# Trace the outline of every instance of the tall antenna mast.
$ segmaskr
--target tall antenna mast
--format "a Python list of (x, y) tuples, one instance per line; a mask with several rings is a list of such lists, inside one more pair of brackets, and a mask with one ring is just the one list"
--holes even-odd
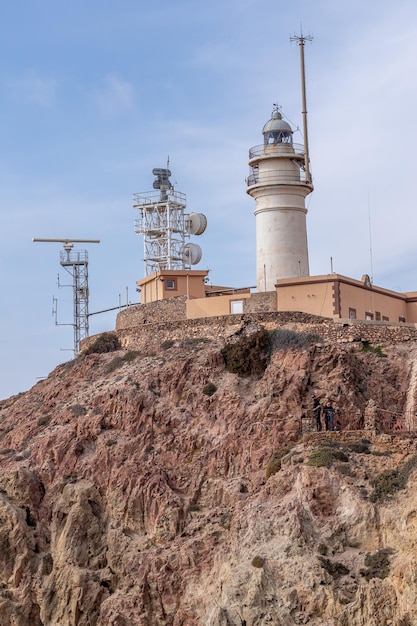
[(306, 94), (305, 73), (304, 50), (305, 41), (313, 41), (313, 35), (304, 36), (301, 28), (301, 32), (300, 36), (294, 35), (290, 37), (290, 42), (298, 42), (300, 51), (301, 76), (302, 96), (302, 107), (303, 125), (305, 160), (305, 170), (306, 182), (312, 183), (309, 163), (310, 161), (309, 156), (308, 139), (307, 116)]
[(88, 255), (86, 250), (80, 251), (73, 250), (74, 243), (100, 243), (99, 239), (67, 239), (33, 238), (32, 242), (54, 242), (63, 243), (64, 250), (60, 252), (60, 264), (73, 277), (73, 309), (74, 319), (73, 323), (74, 333), (74, 355), (78, 354), (81, 341), (87, 337), (89, 333), (89, 319), (88, 305), (89, 299), (88, 276)]

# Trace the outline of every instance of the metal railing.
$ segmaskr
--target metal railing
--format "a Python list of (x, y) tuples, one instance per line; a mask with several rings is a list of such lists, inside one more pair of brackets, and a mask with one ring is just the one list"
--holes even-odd
[(135, 208), (137, 207), (154, 204), (162, 203), (173, 202), (179, 205), (185, 205), (186, 201), (186, 194), (173, 190), (167, 190), (166, 192), (154, 191), (138, 193), (133, 193), (133, 205)]
[[(417, 417), (414, 412), (406, 411), (401, 413), (384, 409), (378, 407), (375, 412), (374, 423), (373, 427), (365, 426), (365, 416), (353, 416), (338, 410), (334, 412), (333, 431), (354, 431), (375, 430), (380, 433), (396, 434), (417, 432)], [(309, 409), (306, 413), (303, 425), (311, 432), (317, 431), (316, 417), (313, 409)], [(321, 416), (322, 430), (318, 432), (326, 433), (324, 413), (322, 408)]]
[(264, 156), (266, 157), (281, 154), (284, 156), (287, 156), (292, 153), (288, 150), (282, 150), (283, 147), (288, 148), (293, 148), (294, 152), (297, 156), (304, 156), (304, 145), (295, 143), (279, 143), (275, 144), (263, 144), (252, 147), (249, 151), (249, 159), (260, 156)]

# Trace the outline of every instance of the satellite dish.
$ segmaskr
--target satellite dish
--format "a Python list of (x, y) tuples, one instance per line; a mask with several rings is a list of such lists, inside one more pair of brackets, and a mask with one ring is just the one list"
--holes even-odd
[(187, 232), (192, 235), (200, 235), (206, 230), (207, 224), (207, 218), (204, 214), (192, 212), (188, 216), (186, 220), (186, 224), (185, 224)]
[(199, 263), (202, 257), (202, 249), (198, 244), (188, 243), (183, 248), (182, 254), (183, 260), (186, 265), (195, 265)]

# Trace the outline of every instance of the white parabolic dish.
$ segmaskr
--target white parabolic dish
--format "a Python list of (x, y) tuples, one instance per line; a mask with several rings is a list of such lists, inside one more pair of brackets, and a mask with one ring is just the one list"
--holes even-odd
[(204, 214), (200, 213), (193, 212), (188, 215), (186, 222), (186, 229), (189, 234), (194, 235), (200, 235), (206, 230), (207, 224), (207, 218)]
[(191, 243), (187, 243), (183, 248), (183, 260), (185, 264), (195, 265), (199, 263), (202, 257), (202, 251), (201, 247), (197, 244)]

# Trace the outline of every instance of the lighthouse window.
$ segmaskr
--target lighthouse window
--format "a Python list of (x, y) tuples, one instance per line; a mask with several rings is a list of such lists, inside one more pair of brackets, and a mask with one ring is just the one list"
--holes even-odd
[(356, 309), (350, 308), (349, 309), (349, 319), (356, 319)]
[(173, 279), (169, 279), (171, 280), (166, 280), (166, 289), (169, 290), (175, 290), (176, 288), (176, 281)]
[(292, 133), (284, 131), (273, 131), (265, 134), (265, 144), (269, 144), (284, 143), (292, 144)]

